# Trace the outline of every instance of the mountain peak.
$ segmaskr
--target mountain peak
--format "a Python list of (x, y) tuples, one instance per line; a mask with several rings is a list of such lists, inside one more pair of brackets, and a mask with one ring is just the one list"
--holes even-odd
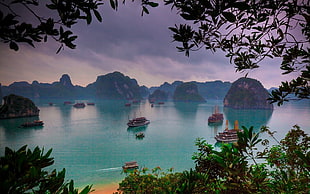
[(73, 87), (70, 77), (68, 74), (63, 74), (61, 78), (60, 79), (60, 84), (66, 87)]

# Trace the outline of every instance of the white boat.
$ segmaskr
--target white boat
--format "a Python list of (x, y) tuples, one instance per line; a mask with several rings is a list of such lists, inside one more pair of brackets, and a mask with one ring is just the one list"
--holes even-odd
[(135, 118), (128, 121), (127, 125), (130, 127), (136, 127), (148, 125), (150, 122), (150, 120), (149, 120), (144, 117), (137, 117), (139, 118)]
[(75, 108), (84, 108), (85, 107), (85, 103), (77, 103), (73, 105)]
[(229, 143), (238, 141), (238, 132), (243, 132), (243, 130), (239, 129), (238, 125), (238, 121), (236, 120), (234, 124), (234, 129), (228, 129), (228, 120), (226, 120), (226, 127), (224, 131), (223, 132), (219, 132), (218, 135), (215, 136), (215, 138), (218, 142)]
[(133, 161), (129, 162), (125, 162), (125, 165), (121, 167), (125, 170), (132, 169), (137, 169), (139, 167), (136, 161)]

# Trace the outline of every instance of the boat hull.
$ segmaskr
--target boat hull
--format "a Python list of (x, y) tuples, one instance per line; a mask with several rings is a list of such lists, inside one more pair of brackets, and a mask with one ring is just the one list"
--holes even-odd
[(139, 127), (148, 125), (150, 122), (148, 119), (147, 121), (146, 121), (142, 123), (127, 123), (128, 127)]

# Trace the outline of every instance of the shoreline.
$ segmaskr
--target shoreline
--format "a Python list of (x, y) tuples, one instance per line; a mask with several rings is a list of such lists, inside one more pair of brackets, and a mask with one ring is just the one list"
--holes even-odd
[(93, 185), (92, 190), (95, 190), (89, 193), (93, 194), (112, 194), (116, 192), (117, 192), (117, 190), (119, 186), (120, 185), (116, 182), (112, 183), (106, 184), (101, 184)]

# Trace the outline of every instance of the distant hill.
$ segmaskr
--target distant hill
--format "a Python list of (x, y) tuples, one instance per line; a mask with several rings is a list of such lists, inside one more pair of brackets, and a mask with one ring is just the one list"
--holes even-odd
[(157, 90), (159, 90), (165, 92), (167, 95), (167, 99), (173, 99), (173, 97), (175, 90), (177, 87), (178, 86), (184, 82), (180, 81), (176, 81), (171, 84), (167, 83), (169, 82), (164, 82), (163, 84), (158, 87), (152, 87), (149, 89), (150, 93), (151, 94), (152, 94)]
[(168, 99), (168, 93), (162, 90), (158, 89), (156, 90), (151, 94), (149, 96), (149, 100), (152, 101), (167, 101)]
[[(164, 82), (161, 86), (148, 88), (145, 86), (139, 86), (136, 80), (125, 75), (120, 72), (114, 72), (98, 76), (96, 81), (87, 85), (86, 87), (79, 86), (72, 83), (69, 75), (67, 74), (62, 75), (59, 81), (51, 83), (39, 83), (37, 80), (30, 83), (23, 81), (19, 82), (15, 82), (8, 86), (2, 86), (2, 97), (10, 94), (14, 94), (26, 97), (31, 99), (42, 98), (60, 98), (81, 99), (89, 98), (112, 99), (143, 99), (147, 98), (151, 95), (157, 90), (161, 91), (155, 93), (157, 97), (161, 96), (160, 98), (163, 99), (172, 100), (177, 87), (185, 82), (179, 81), (175, 81), (172, 83)], [(197, 86), (198, 94), (202, 96), (205, 100), (212, 99), (223, 99), (231, 87), (232, 83), (218, 80), (216, 81), (200, 82), (192, 81)], [(163, 97), (164, 92), (166, 97)]]
[(194, 82), (197, 84), (199, 93), (202, 96), (206, 99), (224, 99), (224, 98), (228, 91), (231, 86), (231, 83), (229, 82), (225, 82), (218, 80), (216, 81), (204, 82)]
[(95, 85), (96, 83), (96, 97), (104, 99), (123, 99), (134, 100), (132, 99), (140, 100), (142, 97), (140, 92), (140, 88), (136, 80), (128, 77), (119, 72), (114, 72), (102, 76), (98, 76)]
[(22, 97), (17, 95), (12, 94), (8, 96), (6, 96), (3, 98), (4, 102), (4, 104), (0, 106), (0, 119), (16, 118), (20, 117), (24, 117), (39, 116), (39, 110), (31, 100), (27, 98)]
[[(205, 99), (224, 99), (225, 96), (231, 86), (231, 82), (224, 82), (217, 80), (219, 81), (199, 82), (192, 82), (197, 85), (199, 94)], [(151, 87), (150, 90), (150, 94), (151, 94), (156, 90), (158, 89), (167, 93), (168, 95), (168, 99), (173, 99), (173, 97), (175, 90), (179, 85), (183, 83), (182, 81), (176, 81), (171, 84), (170, 84), (166, 82), (158, 87)]]
[(249, 78), (245, 78), (243, 77), (234, 82), (226, 95), (224, 99), (224, 107), (228, 107), (236, 109), (273, 109), (273, 105), (268, 102), (267, 99), (269, 97), (269, 93), (268, 92), (259, 81)]
[(2, 91), (1, 82), (0, 85), (0, 106), (2, 103), (2, 97), (3, 99)]
[(18, 95), (32, 99), (39, 98), (76, 98), (89, 97), (94, 94), (94, 91), (90, 91), (94, 89), (95, 88), (90, 88), (86, 87), (86, 88), (79, 86), (73, 86), (73, 85), (69, 76), (69, 75), (65, 74), (64, 73), (58, 82), (53, 82), (52, 84), (48, 83), (40, 83), (37, 81), (33, 81), (30, 85), (29, 83), (24, 81), (20, 82), (15, 82), (8, 86), (2, 86), (3, 95), (15, 94)]
[(174, 93), (173, 98), (174, 101), (189, 102), (205, 102), (205, 99), (199, 94), (197, 84), (193, 82), (187, 82), (179, 85), (176, 89)]

